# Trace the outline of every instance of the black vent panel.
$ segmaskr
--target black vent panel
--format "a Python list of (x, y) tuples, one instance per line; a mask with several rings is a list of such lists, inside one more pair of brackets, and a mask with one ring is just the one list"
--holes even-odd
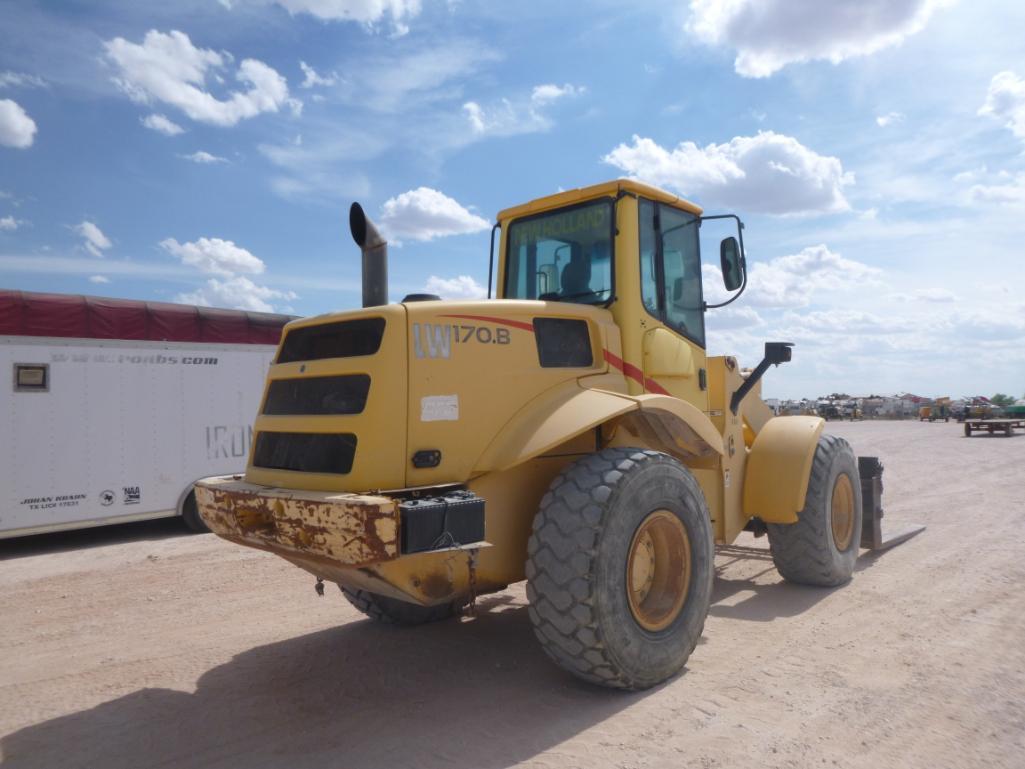
[(383, 336), (386, 319), (377, 317), (357, 319), (304, 327), (288, 331), (283, 343), (276, 362), (281, 363), (372, 355), (378, 352)]
[(351, 471), (358, 438), (353, 434), (327, 434), (272, 432), (263, 431), (258, 434), (255, 445), (253, 464), (257, 467), (315, 473), (347, 474)]
[(370, 377), (365, 374), (346, 375), (275, 380), (271, 382), (262, 413), (266, 415), (345, 415), (362, 413), (365, 407), (370, 386)]
[(541, 367), (589, 367), (594, 363), (587, 322), (581, 319), (534, 318), (533, 323), (539, 360)]

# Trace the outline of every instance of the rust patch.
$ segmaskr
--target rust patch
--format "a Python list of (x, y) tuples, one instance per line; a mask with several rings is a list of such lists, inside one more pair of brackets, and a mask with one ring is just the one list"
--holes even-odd
[(201, 515), (212, 531), (229, 540), (282, 555), (303, 555), (326, 559), (335, 564), (349, 566), (367, 564), (393, 559), (399, 555), (398, 522), (398, 505), (388, 497), (324, 492), (304, 492), (257, 486), (228, 477), (206, 479), (196, 485), (196, 497)]
[(433, 573), (425, 576), (419, 579), (419, 591), (430, 599), (435, 600), (449, 597), (454, 591), (454, 586), (452, 580), (451, 575), (446, 573)]

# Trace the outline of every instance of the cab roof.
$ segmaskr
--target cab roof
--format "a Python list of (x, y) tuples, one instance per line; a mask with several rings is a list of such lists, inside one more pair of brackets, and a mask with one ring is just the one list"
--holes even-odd
[(546, 210), (557, 208), (592, 199), (604, 197), (614, 197), (622, 193), (634, 194), (671, 205), (700, 216), (703, 210), (693, 203), (656, 187), (631, 179), (618, 179), (590, 186), (569, 190), (536, 199), (529, 202), (500, 211), (497, 218), (501, 222)]

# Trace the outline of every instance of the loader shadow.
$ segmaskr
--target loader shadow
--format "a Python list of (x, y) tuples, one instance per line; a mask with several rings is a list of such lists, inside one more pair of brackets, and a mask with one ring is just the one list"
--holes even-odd
[(610, 691), (579, 682), (550, 663), (536, 645), (524, 605), (508, 606), (500, 595), (492, 600), (490, 610), (469, 621), (455, 620), (417, 628), (397, 628), (363, 620), (248, 650), (201, 675), (194, 693), (158, 688), (145, 688), (89, 709), (24, 728), (0, 739), (4, 768), (84, 767), (110, 769), (146, 767), (323, 767), (402, 767), (471, 766), (486, 769), (516, 765), (592, 727), (642, 699), (647, 694)]
[(33, 535), (0, 541), (0, 561), (45, 554), (57, 553), (136, 541), (152, 541), (170, 538), (196, 536), (185, 527), (179, 516), (155, 520), (125, 523), (99, 527)]
[[(758, 622), (770, 622), (777, 619), (800, 615), (837, 591), (847, 589), (851, 583), (835, 587), (817, 587), (794, 584), (786, 581), (777, 573), (770, 552), (763, 548), (736, 546), (717, 547), (716, 574), (709, 612), (710, 616)], [(757, 564), (757, 572), (741, 577), (732, 576), (733, 567), (739, 560), (754, 560)], [(855, 574), (873, 566), (880, 554), (867, 551), (861, 554), (855, 564)]]

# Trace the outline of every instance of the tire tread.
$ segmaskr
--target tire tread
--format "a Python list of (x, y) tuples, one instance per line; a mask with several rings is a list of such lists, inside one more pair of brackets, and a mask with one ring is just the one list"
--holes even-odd
[[(816, 449), (804, 508), (798, 515), (798, 522), (793, 524), (767, 524), (771, 552), (776, 568), (785, 579), (795, 583), (827, 587), (840, 585), (849, 581), (851, 575), (844, 570), (840, 569), (831, 551), (832, 534), (827, 514), (816, 514), (818, 506), (827, 504), (822, 495), (831, 495), (833, 489), (826, 489), (834, 459), (840, 454), (848, 453), (854, 462), (854, 477), (850, 479), (854, 485), (856, 507), (860, 506), (861, 501), (857, 461), (848, 442), (836, 436), (823, 434)], [(860, 539), (860, 510), (855, 510), (855, 530), (852, 534), (855, 545)]]
[[(557, 664), (583, 679), (602, 686), (626, 689), (644, 688), (625, 675), (605, 644), (594, 607), (595, 585), (591, 578), (591, 566), (596, 555), (605, 512), (603, 505), (613, 494), (617, 483), (640, 465), (665, 459), (667, 455), (646, 449), (612, 448), (591, 455), (569, 466), (554, 480), (537, 513), (528, 545), (527, 577), (528, 613), (544, 652)], [(687, 650), (688, 657), (702, 634), (703, 619)], [(687, 473), (696, 494), (704, 499), (696, 481)]]

